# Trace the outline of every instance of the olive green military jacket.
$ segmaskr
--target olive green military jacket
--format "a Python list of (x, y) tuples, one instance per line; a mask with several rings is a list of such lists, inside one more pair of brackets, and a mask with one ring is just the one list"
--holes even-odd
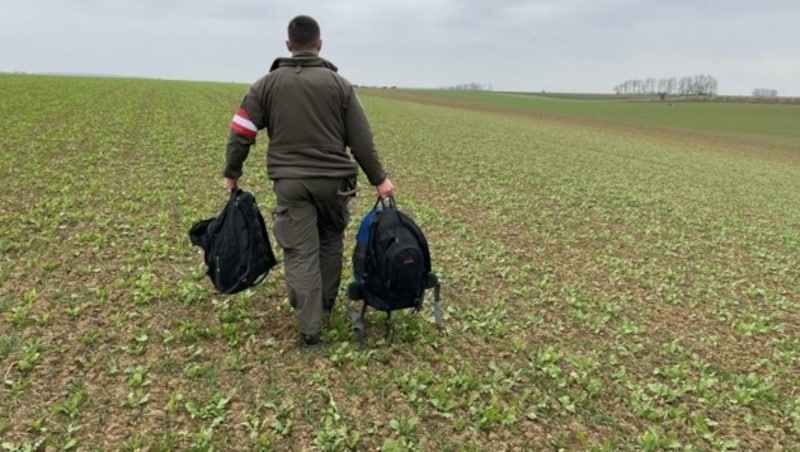
[(357, 175), (360, 165), (372, 185), (379, 185), (387, 176), (376, 151), (372, 132), (364, 111), (351, 84), (337, 72), (336, 66), (324, 59), (312, 54), (300, 54), (292, 57), (276, 59), (266, 75), (251, 85), (233, 118), (227, 148), (224, 176), (238, 179), (242, 174), (242, 168), (259, 130), (266, 129), (269, 139), (267, 154), (267, 170), (269, 179), (326, 177), (341, 178)]

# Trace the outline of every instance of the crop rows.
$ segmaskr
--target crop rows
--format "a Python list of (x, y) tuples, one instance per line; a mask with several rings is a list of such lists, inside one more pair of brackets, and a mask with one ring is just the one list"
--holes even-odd
[[(417, 316), (398, 314), (391, 344), (381, 338), (383, 314), (369, 313), (367, 347), (358, 347), (341, 303), (323, 331), (324, 349), (311, 354), (299, 346), (279, 267), (257, 288), (232, 297), (215, 294), (205, 278), (200, 251), (189, 244), (187, 232), (194, 221), (214, 215), (225, 201), (220, 176), (230, 117), (246, 86), (209, 83), (2, 76), (0, 84), (8, 95), (0, 99), (0, 169), (5, 191), (0, 208), (0, 440), (5, 450), (67, 449), (180, 450), (366, 449), (401, 450), (572, 449), (791, 449), (800, 445), (800, 301), (797, 296), (800, 248), (800, 163), (765, 160), (757, 152), (730, 154), (707, 139), (693, 147), (558, 122), (363, 97), (379, 147), (398, 189), (397, 202), (423, 226), (433, 249), (434, 270), (442, 278), (446, 328), (437, 332), (429, 305)], [(264, 170), (264, 139), (261, 135), (245, 167), (244, 188), (253, 192), (267, 217), (274, 201)], [(351, 207), (356, 220), (374, 203), (373, 192), (365, 186)], [(348, 231), (344, 263), (351, 254), (355, 220)]]

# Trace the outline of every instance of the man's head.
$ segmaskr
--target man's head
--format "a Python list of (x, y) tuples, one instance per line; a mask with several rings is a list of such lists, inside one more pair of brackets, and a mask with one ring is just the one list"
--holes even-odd
[(320, 29), (316, 20), (309, 16), (303, 15), (298, 15), (289, 22), (288, 29), (288, 39), (286, 43), (288, 50), (294, 54), (301, 52), (312, 52), (317, 53), (320, 51), (322, 44), (320, 37)]

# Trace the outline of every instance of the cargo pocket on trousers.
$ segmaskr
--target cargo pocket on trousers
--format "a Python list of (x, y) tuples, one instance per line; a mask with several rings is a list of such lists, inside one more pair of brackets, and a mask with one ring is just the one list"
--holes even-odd
[(288, 249), (293, 248), (297, 246), (297, 235), (296, 228), (293, 227), (291, 218), (288, 206), (276, 206), (273, 212), (273, 226), (275, 238), (278, 244), (281, 248)]

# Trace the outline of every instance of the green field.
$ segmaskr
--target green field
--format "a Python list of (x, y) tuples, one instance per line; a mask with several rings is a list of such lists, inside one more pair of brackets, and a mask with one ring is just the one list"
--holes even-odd
[[(421, 224), (431, 244), (434, 269), (443, 282), (444, 331), (434, 328), (430, 303), (419, 316), (396, 314), (394, 342), (382, 340), (383, 313), (369, 313), (367, 347), (359, 348), (340, 304), (323, 333), (324, 347), (315, 353), (301, 349), (279, 267), (257, 289), (234, 296), (218, 296), (205, 278), (201, 251), (189, 243), (187, 231), (195, 221), (216, 214), (226, 201), (221, 175), (229, 123), (246, 85), (147, 80), (0, 76), (0, 176), (4, 186), (0, 215), (0, 450), (619, 450), (793, 450), (800, 447), (800, 165), (797, 105), (681, 104), (672, 109), (656, 104), (534, 100), (494, 95), (444, 100), (439, 93), (395, 93), (397, 100), (366, 90), (362, 96), (380, 151), (396, 185), (398, 203)], [(242, 187), (254, 193), (267, 216), (275, 202), (264, 171), (263, 135), (246, 163)], [(366, 187), (351, 208), (358, 219), (375, 200)], [(344, 263), (348, 264), (357, 222), (349, 228)], [(696, 119), (674, 117), (679, 110)]]
[(602, 97), (595, 99), (578, 97), (559, 97), (531, 94), (437, 90), (439, 91), (411, 91), (423, 96), (444, 99), (454, 102), (485, 107), (498, 107), (525, 112), (542, 113), (563, 118), (580, 118), (636, 126), (653, 126), (669, 129), (718, 134), (724, 136), (792, 147), (800, 154), (800, 104), (768, 104), (722, 101), (701, 101), (669, 100), (665, 101)]

